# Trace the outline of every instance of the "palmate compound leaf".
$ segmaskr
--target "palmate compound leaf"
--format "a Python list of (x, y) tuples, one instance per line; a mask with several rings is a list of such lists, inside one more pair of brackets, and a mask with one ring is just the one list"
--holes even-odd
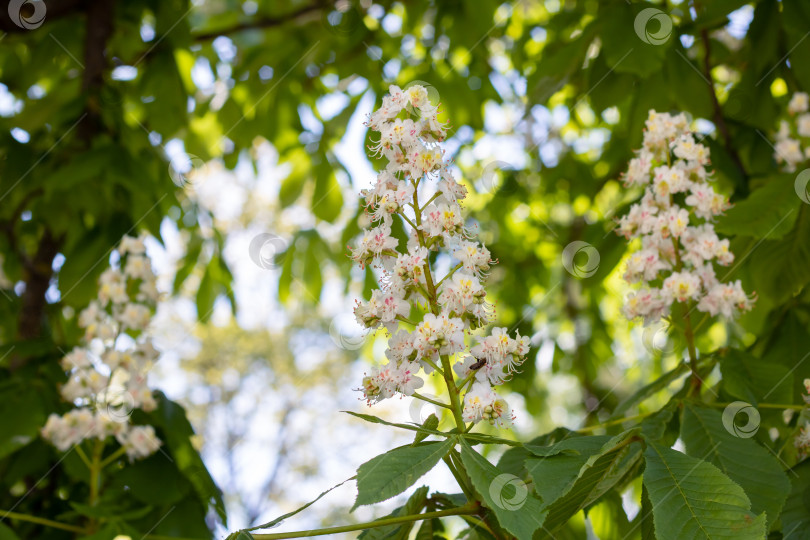
[(409, 445), (396, 448), (372, 459), (359, 467), (357, 477), (358, 495), (353, 509), (360, 506), (384, 501), (404, 491), (430, 470), (455, 446), (455, 438), (449, 438), (440, 442), (428, 442), (413, 446)]
[(764, 513), (757, 516), (750, 511), (751, 504), (743, 489), (713, 465), (669, 448), (649, 443), (645, 452), (646, 466), (643, 476), (643, 484), (647, 490), (652, 508), (655, 533), (658, 540), (704, 539), (709, 540), (764, 540), (766, 532), (766, 517)]
[(520, 479), (508, 473), (503, 473), (472, 448), (467, 441), (461, 439), (461, 459), (476, 490), (482, 497), (486, 505), (495, 515), (500, 525), (519, 540), (530, 540), (534, 532), (542, 526), (546, 513), (541, 502)]
[(566, 452), (552, 453), (546, 456), (527, 459), (526, 465), (536, 490), (543, 499), (548, 513), (540, 537), (554, 537), (553, 532), (581, 510), (593, 504), (609, 491), (637, 474), (641, 463), (642, 447), (638, 429), (633, 429), (614, 437), (600, 436), (581, 437), (562, 441), (553, 446), (559, 450), (563, 445)]
[(723, 415), (717, 410), (700, 407), (693, 403), (685, 402), (681, 430), (681, 437), (690, 456), (710, 462), (716, 466), (732, 480), (741, 486), (751, 501), (751, 511), (756, 515), (764, 511), (769, 524), (773, 522), (779, 514), (790, 490), (790, 482), (776, 458), (765, 448), (750, 438), (742, 438), (731, 434), (723, 425)]

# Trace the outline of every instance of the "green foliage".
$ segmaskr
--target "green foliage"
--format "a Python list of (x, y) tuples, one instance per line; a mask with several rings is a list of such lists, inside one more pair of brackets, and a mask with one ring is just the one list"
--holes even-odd
[(732, 481), (712, 464), (665, 447), (661, 447), (651, 443), (645, 452), (646, 466), (643, 478), (652, 506), (656, 538), (660, 540), (673, 540), (687, 537), (694, 538), (721, 539), (726, 538), (760, 540), (766, 536), (766, 518), (764, 513), (757, 516), (750, 512), (751, 504), (743, 489)]
[(790, 484), (781, 464), (771, 451), (765, 449), (750, 438), (741, 438), (734, 435), (724, 427), (721, 413), (690, 402), (684, 403), (681, 436), (688, 455), (713, 464), (743, 489), (751, 502), (751, 512), (758, 515), (764, 512), (769, 524), (775, 522), (790, 489)]
[(449, 451), (455, 443), (454, 439), (449, 438), (441, 442), (430, 442), (422, 443), (416, 446), (403, 446), (376, 457), (360, 466), (357, 472), (358, 495), (353, 507), (384, 501), (404, 491), (435, 466)]
[[(500, 525), (507, 531), (520, 540), (531, 539), (534, 532), (542, 526), (547, 513), (541, 500), (531, 493), (526, 493), (527, 488), (520, 480), (500, 471), (462, 439), (461, 444), (461, 459), (477, 492), (482, 498), (486, 506), (496, 517)], [(512, 493), (508, 493), (507, 487), (511, 489)]]

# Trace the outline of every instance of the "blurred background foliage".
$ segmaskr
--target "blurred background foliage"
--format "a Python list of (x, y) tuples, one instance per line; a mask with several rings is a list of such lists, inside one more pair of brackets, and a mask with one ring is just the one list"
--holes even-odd
[[(807, 283), (810, 278), (810, 217), (800, 198), (765, 186), (790, 187), (794, 178), (778, 174), (771, 139), (792, 92), (810, 89), (810, 7), (799, 0), (644, 2), (577, 0), (497, 2), (428, 1), (104, 0), (49, 0), (43, 25), (27, 30), (0, 13), (0, 201), (2, 271), (0, 394), (4, 410), (0, 434), (0, 508), (57, 517), (87, 488), (66, 460), (50, 473), (60, 457), (35, 437), (48, 412), (59, 409), (56, 385), (64, 377), (55, 361), (81, 338), (75, 315), (96, 293), (96, 280), (124, 232), (149, 231), (168, 304), (186, 315), (182, 325), (166, 314), (166, 344), (182, 334), (197, 345), (168, 357), (157, 384), (188, 407), (205, 455), (240, 522), (248, 525), (298, 499), (289, 485), (323, 473), (322, 454), (290, 456), (291, 448), (306, 449), (317, 426), (326, 429), (338, 410), (325, 396), (341, 395), (346, 407), (358, 407), (349, 391), (368, 360), (381, 357), (383, 336), (362, 340), (351, 330), (351, 301), (369, 290), (373, 272), (352, 269), (345, 248), (365, 223), (357, 191), (373, 183), (375, 165), (359, 147), (370, 142), (361, 123), (390, 85), (422, 81), (453, 122), (447, 148), (471, 194), (465, 206), (498, 263), (489, 280), (489, 295), (498, 302), (497, 324), (532, 337), (534, 359), (509, 384), (523, 418), (516, 435), (530, 437), (559, 425), (579, 427), (605, 420), (632, 391), (672, 367), (683, 345), (662, 329), (643, 330), (621, 318), (623, 240), (611, 232), (615, 221), (641, 193), (623, 188), (619, 177), (640, 141), (648, 110), (687, 112), (710, 148), (717, 186), (738, 205), (717, 227), (732, 237), (737, 260), (726, 276), (759, 293), (757, 308), (737, 325), (706, 328), (699, 340), (704, 353), (735, 345), (792, 377), (774, 402), (797, 403), (810, 363), (803, 363), (809, 341)], [(157, 528), (157, 534), (189, 533), (182, 522), (216, 523), (204, 497)], [(622, 538), (619, 498), (609, 498), (591, 520), (602, 538)], [(576, 240), (594, 246), (574, 257), (574, 272), (562, 267), (562, 250)], [(658, 8), (666, 17), (634, 25), (644, 8)], [(257, 456), (267, 458), (260, 472), (236, 469)], [(289, 422), (302, 406), (310, 411), (294, 430)], [(287, 467), (299, 474), (279, 482), (278, 471)], [(23, 535), (47, 538), (34, 524)], [(739, 396), (719, 385), (720, 400)], [(250, 440), (253, 449), (239, 455), (242, 440)], [(747, 400), (757, 389), (736, 388)], [(71, 536), (48, 529), (49, 539)], [(708, 384), (720, 385), (717, 370)], [(267, 241), (249, 245), (261, 233)]]

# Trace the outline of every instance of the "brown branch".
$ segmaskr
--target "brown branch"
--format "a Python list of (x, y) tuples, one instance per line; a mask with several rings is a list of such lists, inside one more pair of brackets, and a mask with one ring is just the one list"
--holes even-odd
[(193, 39), (197, 41), (208, 41), (224, 35), (228, 35), (249, 30), (272, 28), (303, 17), (325, 8), (328, 4), (325, 2), (318, 2), (296, 11), (274, 17), (265, 17), (258, 19), (241, 23), (230, 27), (193, 34)]
[(86, 15), (84, 54), (84, 71), (82, 77), (82, 90), (86, 97), (85, 110), (86, 115), (82, 120), (79, 126), (79, 136), (89, 148), (92, 138), (102, 130), (100, 95), (104, 84), (104, 76), (108, 67), (107, 50), (108, 41), (114, 30), (114, 0), (89, 0)]
[(714, 114), (713, 119), (715, 124), (722, 135), (725, 149), (738, 169), (743, 179), (747, 179), (748, 175), (738, 153), (732, 144), (730, 132), (724, 118), (721, 107), (714, 86), (711, 70), (711, 51), (709, 35), (707, 29), (701, 30), (701, 37), (704, 48), (704, 74), (708, 84), (713, 107)]

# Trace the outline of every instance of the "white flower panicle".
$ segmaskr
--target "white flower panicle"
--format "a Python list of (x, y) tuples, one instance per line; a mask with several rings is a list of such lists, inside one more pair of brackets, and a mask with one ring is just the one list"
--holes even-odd
[[(353, 260), (361, 266), (371, 265), (381, 270), (380, 289), (374, 290), (368, 302), (356, 302), (355, 315), (360, 324), (372, 330), (384, 325), (391, 335), (386, 352), (388, 363), (373, 367), (363, 380), (363, 393), (369, 404), (400, 394), (409, 396), (424, 385), (420, 370), (429, 375), (439, 369), (452, 380), (454, 372), (459, 378), (458, 388), (467, 388), (462, 417), (467, 422), (486, 420), (495, 425), (508, 426), (513, 416), (505, 401), (494, 392), (493, 385), (501, 384), (524, 361), (529, 349), (528, 337), (509, 338), (505, 329), (497, 328), (468, 351), (467, 335), (493, 321), (493, 308), (487, 301), (483, 283), (493, 262), (489, 251), (466, 229), (460, 203), (466, 196), (466, 188), (455, 180), (439, 144), (447, 135), (446, 126), (438, 118), (439, 106), (431, 103), (424, 87), (415, 85), (404, 90), (391, 85), (380, 109), (371, 114), (366, 125), (381, 136), (371, 148), (373, 154), (386, 157), (389, 163), (378, 176), (375, 186), (362, 192), (372, 226), (364, 232), (356, 247), (351, 250)], [(409, 237), (404, 246), (391, 234), (395, 216), (401, 219)], [(451, 269), (441, 278), (432, 272), (431, 263), (438, 257), (451, 261)]]
[(145, 251), (143, 239), (125, 236), (117, 249), (117, 266), (106, 269), (100, 277), (98, 297), (79, 316), (79, 325), (85, 329), (84, 346), (75, 348), (62, 359), (61, 364), (69, 378), (60, 390), (63, 398), (76, 407), (63, 415), (51, 414), (42, 430), (42, 436), (63, 452), (86, 439), (104, 440), (113, 436), (125, 450), (130, 459), (143, 458), (157, 451), (160, 444), (151, 425), (131, 425), (129, 417), (133, 409), (139, 408), (147, 412), (154, 410), (157, 404), (147, 384), (146, 372), (159, 356), (146, 332), (158, 298), (156, 279)]
[(774, 157), (778, 163), (782, 164), (785, 172), (794, 172), (798, 165), (810, 159), (810, 112), (808, 112), (810, 100), (807, 93), (797, 92), (792, 96), (787, 108), (789, 119), (781, 121), (779, 129), (776, 135), (776, 143), (774, 147)]
[(716, 278), (713, 264), (727, 266), (733, 262), (735, 256), (729, 250), (729, 240), (717, 237), (712, 220), (729, 206), (725, 198), (714, 191), (710, 182), (709, 149), (696, 141), (684, 114), (674, 115), (649, 111), (642, 147), (631, 161), (624, 177), (627, 186), (643, 186), (645, 190), (641, 201), (630, 208), (629, 212), (618, 221), (617, 232), (629, 240), (639, 238), (641, 248), (628, 257), (624, 278), (628, 283), (640, 283), (640, 288), (628, 296), (624, 308), (627, 318), (643, 317), (645, 325), (668, 316), (673, 303), (684, 303), (712, 316), (722, 315), (729, 318), (751, 309), (755, 298), (745, 294), (739, 280), (724, 284)]

